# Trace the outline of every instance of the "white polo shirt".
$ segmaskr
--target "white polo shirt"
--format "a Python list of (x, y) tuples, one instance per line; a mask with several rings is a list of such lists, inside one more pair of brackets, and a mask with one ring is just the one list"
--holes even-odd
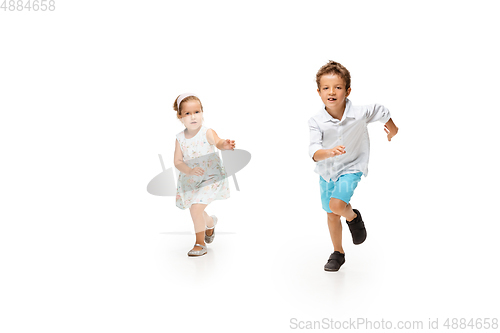
[(325, 181), (335, 181), (342, 175), (351, 173), (362, 172), (365, 177), (368, 175), (368, 166), (370, 147), (367, 124), (372, 122), (379, 121), (386, 123), (391, 117), (389, 110), (381, 105), (375, 104), (364, 106), (354, 106), (349, 99), (347, 99), (344, 113), (341, 120), (335, 119), (328, 113), (324, 107), (319, 113), (309, 119), (310, 139), (309, 154), (311, 158), (314, 156), (315, 152), (321, 149), (331, 149), (339, 145), (345, 146), (345, 154), (325, 159), (316, 163), (315, 172), (319, 174)]

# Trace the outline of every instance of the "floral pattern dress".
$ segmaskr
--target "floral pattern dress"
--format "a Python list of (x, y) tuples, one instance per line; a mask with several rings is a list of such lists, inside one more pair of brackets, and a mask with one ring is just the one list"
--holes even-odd
[(230, 196), (228, 179), (221, 160), (220, 160), (217, 148), (209, 143), (206, 136), (207, 128), (202, 126), (196, 135), (190, 139), (186, 139), (183, 131), (177, 134), (176, 137), (180, 145), (184, 161), (190, 168), (201, 167), (204, 171), (204, 176), (191, 176), (181, 172), (178, 179), (177, 185), (176, 206), (182, 209), (190, 208), (192, 204), (200, 203), (203, 204), (208, 204), (215, 200), (222, 199), (226, 199)]

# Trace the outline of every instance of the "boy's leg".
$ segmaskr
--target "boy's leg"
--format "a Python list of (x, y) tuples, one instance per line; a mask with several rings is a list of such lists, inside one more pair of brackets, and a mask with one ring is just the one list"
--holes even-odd
[(338, 215), (334, 213), (327, 213), (328, 229), (329, 227), (330, 236), (334, 247), (334, 251), (339, 251), (340, 253), (344, 253), (344, 251), (342, 247), (342, 226), (340, 218), (340, 215)]
[(334, 190), (330, 196), (329, 207), (332, 212), (338, 215), (344, 216), (347, 221), (351, 221), (356, 218), (356, 214), (349, 203), (352, 196), (358, 184), (361, 179), (362, 173), (358, 172), (353, 174), (346, 174), (339, 177), (335, 184)]
[(330, 204), (332, 196), (336, 189), (337, 182), (326, 182), (320, 176), (320, 187), (322, 207), (327, 213), (327, 219), (330, 235), (334, 248), (334, 252), (330, 256), (324, 267), (324, 271), (338, 271), (345, 262), (345, 257), (342, 245), (342, 232), (341, 215), (331, 210)]
[(354, 211), (350, 205), (339, 199), (331, 198), (330, 204), (330, 208), (333, 212), (337, 214), (345, 217), (351, 233), (354, 244), (358, 245), (364, 242), (367, 236), (366, 228), (360, 214), (358, 210)]
[(336, 214), (345, 217), (353, 239), (353, 244), (360, 244), (365, 241), (367, 233), (361, 215), (358, 210), (354, 210), (349, 203), (354, 191), (360, 180), (362, 173), (356, 173), (354, 174), (347, 174), (342, 176), (336, 181), (334, 191), (332, 192), (328, 206), (331, 211)]
[(334, 252), (330, 256), (327, 262), (324, 267), (324, 271), (338, 271), (345, 262), (345, 258), (344, 251), (342, 247), (342, 226), (340, 218), (340, 215), (333, 213), (327, 213), (328, 221), (328, 225), (332, 242), (334, 246)]
[(331, 211), (335, 214), (345, 217), (347, 221), (351, 221), (355, 219), (357, 215), (356, 214), (353, 210), (351, 205), (339, 199), (333, 198), (331, 198), (330, 201), (329, 207)]

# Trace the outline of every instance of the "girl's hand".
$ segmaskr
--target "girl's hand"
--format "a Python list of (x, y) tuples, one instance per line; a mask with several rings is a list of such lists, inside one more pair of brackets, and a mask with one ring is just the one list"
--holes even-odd
[(192, 168), (188, 173), (188, 175), (195, 176), (202, 176), (204, 174), (204, 170), (203, 169), (199, 167), (194, 167), (196, 168)]
[(223, 143), (222, 148), (225, 150), (234, 150), (235, 146), (235, 142), (234, 140), (226, 139)]
[(344, 154), (346, 153), (345, 148), (345, 146), (339, 145), (330, 150), (330, 157), (331, 157)]

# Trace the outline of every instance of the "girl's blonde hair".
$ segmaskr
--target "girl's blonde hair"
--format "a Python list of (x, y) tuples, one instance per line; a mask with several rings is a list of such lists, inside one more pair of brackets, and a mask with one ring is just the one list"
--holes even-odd
[(179, 95), (175, 100), (173, 105), (173, 109), (177, 112), (177, 116), (180, 120), (182, 113), (182, 106), (184, 102), (189, 101), (195, 100), (199, 102), (200, 104), (201, 110), (203, 113), (203, 107), (201, 102), (199, 98), (195, 96), (189, 96), (183, 99), (180, 104), (178, 108), (177, 103), (177, 99), (181, 96)]

